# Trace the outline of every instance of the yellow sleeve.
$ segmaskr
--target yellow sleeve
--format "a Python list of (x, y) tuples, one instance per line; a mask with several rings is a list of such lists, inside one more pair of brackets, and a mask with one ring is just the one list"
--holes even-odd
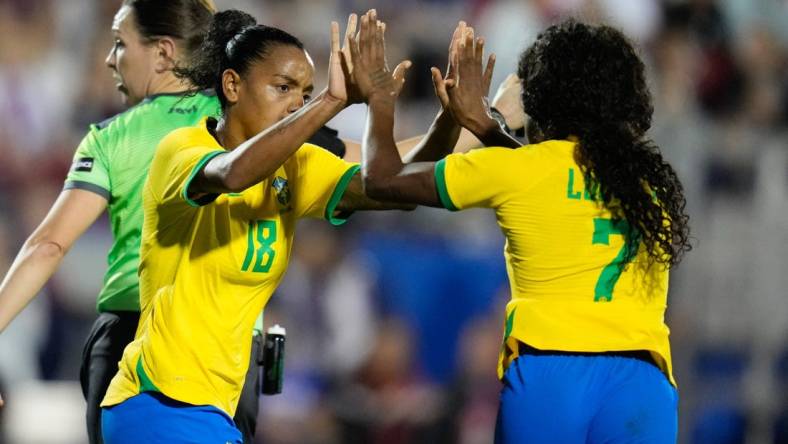
[(196, 197), (186, 194), (191, 181), (210, 159), (225, 152), (206, 132), (196, 128), (181, 128), (170, 133), (160, 142), (150, 168), (149, 177), (150, 191), (156, 199), (160, 205), (185, 204), (195, 207), (211, 203), (218, 195), (207, 195)]
[(289, 176), (295, 178), (293, 185), (294, 192), (293, 201), (294, 211), (297, 217), (324, 218), (334, 225), (340, 225), (347, 221), (349, 214), (334, 215), (336, 208), (353, 176), (358, 172), (359, 168), (357, 164), (346, 162), (328, 151), (318, 146), (310, 144), (305, 144), (295, 153), (295, 174)]

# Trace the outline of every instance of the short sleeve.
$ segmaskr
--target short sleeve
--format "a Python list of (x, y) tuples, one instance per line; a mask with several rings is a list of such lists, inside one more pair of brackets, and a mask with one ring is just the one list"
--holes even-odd
[(74, 155), (72, 164), (66, 178), (64, 189), (81, 189), (93, 192), (109, 200), (111, 195), (111, 187), (109, 165), (105, 150), (105, 144), (101, 142), (100, 130), (93, 124), (90, 130), (80, 143)]
[(226, 152), (212, 139), (208, 133), (198, 128), (182, 128), (172, 132), (161, 141), (151, 164), (148, 180), (151, 192), (160, 205), (165, 205), (182, 203), (194, 207), (198, 207), (212, 202), (218, 195), (205, 195), (197, 197), (189, 195), (188, 189), (191, 182), (197, 174), (211, 159)]
[(502, 205), (512, 193), (516, 177), (522, 177), (521, 172), (518, 176), (516, 150), (505, 148), (483, 148), (464, 153), (452, 154), (437, 162), (434, 170), (436, 186), (441, 203), (444, 208), (454, 211), (475, 207), (486, 208), (496, 208)]
[(297, 217), (324, 218), (334, 225), (340, 225), (347, 221), (349, 214), (335, 215), (336, 208), (340, 201), (352, 178), (359, 171), (359, 166), (340, 159), (330, 152), (318, 146), (310, 144), (305, 144), (295, 153), (297, 169), (293, 185), (294, 193), (294, 210)]

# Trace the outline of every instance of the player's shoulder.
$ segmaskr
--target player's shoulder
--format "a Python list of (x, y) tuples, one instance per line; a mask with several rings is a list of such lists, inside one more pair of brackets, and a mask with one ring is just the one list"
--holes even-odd
[(212, 91), (198, 91), (190, 94), (176, 93), (166, 93), (154, 95), (147, 97), (139, 103), (125, 110), (99, 122), (91, 125), (91, 130), (96, 132), (105, 134), (122, 133), (135, 130), (138, 125), (134, 124), (142, 119), (149, 124), (158, 122), (152, 118), (160, 114), (163, 122), (167, 120), (168, 115), (173, 114), (196, 113), (202, 115), (209, 115), (218, 108), (218, 100)]
[(309, 162), (324, 162), (328, 159), (338, 159), (338, 157), (332, 152), (318, 145), (312, 143), (306, 142), (299, 147), (299, 148), (289, 160), (289, 161), (300, 165)]
[(555, 158), (564, 157), (572, 158), (574, 150), (575, 143), (567, 140), (548, 140), (538, 143), (524, 145), (520, 147), (514, 148), (492, 147), (479, 149), (482, 150), (488, 150), (486, 156), (508, 162), (526, 161), (529, 162), (538, 162), (542, 160), (552, 162)]
[(83, 142), (95, 147), (95, 149), (105, 149), (116, 148), (118, 144), (137, 139), (139, 137), (138, 130), (144, 127), (138, 124), (141, 120), (152, 121), (148, 117), (150, 113), (150, 106), (146, 103), (142, 102), (124, 111), (118, 113), (97, 123), (91, 124)]
[(185, 148), (197, 146), (215, 146), (219, 149), (219, 144), (205, 127), (205, 120), (194, 126), (189, 126), (177, 128), (171, 131), (162, 138), (159, 143), (157, 149), (157, 155), (160, 152), (174, 152)]
[(570, 140), (556, 139), (550, 139), (534, 144), (526, 145), (521, 148), (527, 149), (523, 151), (546, 153), (560, 153), (573, 152), (576, 142)]
[(126, 132), (129, 128), (130, 124), (139, 117), (147, 115), (152, 109), (151, 102), (145, 100), (127, 109), (90, 126), (91, 131), (99, 134), (103, 136)]
[(327, 154), (331, 154), (329, 151), (320, 146), (309, 142), (307, 142), (302, 144), (300, 148), (296, 152), (297, 157), (309, 157), (315, 155)]
[(522, 148), (511, 149), (513, 148), (489, 146), (491, 147), (483, 147), (474, 149), (464, 153), (455, 153), (448, 156), (447, 160), (456, 162), (481, 163), (510, 163), (517, 155), (517, 151)]

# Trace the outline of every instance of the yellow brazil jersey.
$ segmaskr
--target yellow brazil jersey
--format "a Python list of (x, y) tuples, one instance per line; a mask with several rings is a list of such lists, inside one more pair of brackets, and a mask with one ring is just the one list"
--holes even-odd
[(669, 272), (657, 264), (647, 268), (647, 251), (640, 245), (635, 256), (623, 271), (621, 267), (629, 242), (639, 242), (636, 235), (630, 236), (626, 220), (616, 219), (598, 200), (595, 189), (587, 189), (581, 169), (574, 160), (575, 142), (552, 140), (515, 149), (501, 148), (484, 148), (464, 154), (454, 154), (437, 163), (435, 168), (436, 184), (443, 207), (453, 210), (478, 207), (494, 209), (498, 223), (506, 239), (504, 253), (512, 296), (506, 308), (504, 343), (499, 362), (499, 377), (517, 354), (517, 341), (544, 350), (590, 352), (648, 350), (673, 384), (668, 329), (664, 322)]
[(305, 144), (270, 177), (240, 193), (203, 196), (195, 200), (185, 194), (191, 179), (213, 157), (225, 152), (208, 131), (205, 119), (199, 126), (176, 129), (160, 142), (143, 192), (144, 218), (141, 249), (140, 282), (141, 319), (135, 340), (127, 347), (101, 406), (115, 405), (143, 391), (158, 391), (175, 400), (196, 405), (213, 405), (233, 417), (250, 360), (251, 344), (249, 334), (257, 317), (281, 280), (288, 264), (296, 221), (303, 217), (324, 217), (334, 224), (341, 224), (345, 218), (333, 216), (335, 209), (358, 166), (343, 161), (321, 147)]

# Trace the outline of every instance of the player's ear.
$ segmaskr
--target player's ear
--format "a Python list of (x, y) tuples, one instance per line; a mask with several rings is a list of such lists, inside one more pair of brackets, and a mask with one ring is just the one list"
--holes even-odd
[(231, 105), (237, 103), (239, 99), (241, 78), (235, 70), (231, 69), (226, 69), (222, 74), (222, 87), (227, 103)]
[(156, 59), (155, 58), (154, 68), (158, 74), (160, 74), (171, 70), (175, 67), (176, 53), (177, 48), (174, 40), (169, 37), (163, 37), (156, 40), (154, 44), (155, 55)]

